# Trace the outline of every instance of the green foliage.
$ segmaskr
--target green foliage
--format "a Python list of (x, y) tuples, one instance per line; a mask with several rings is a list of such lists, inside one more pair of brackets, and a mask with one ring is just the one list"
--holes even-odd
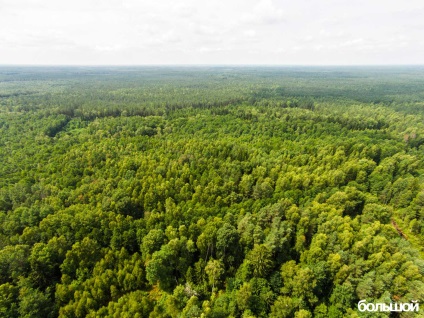
[(424, 301), (423, 253), (424, 225), (424, 191), (423, 118), (424, 78), (421, 71), (413, 68), (316, 68), (102, 68), (1, 68), (0, 77), (0, 317), (359, 317), (357, 302), (362, 299), (382, 303)]
[(247, 258), (250, 262), (252, 264), (254, 276), (261, 277), (266, 277), (269, 272), (273, 267), (272, 254), (270, 248), (264, 244), (259, 245), (255, 245), (251, 252), (247, 256)]

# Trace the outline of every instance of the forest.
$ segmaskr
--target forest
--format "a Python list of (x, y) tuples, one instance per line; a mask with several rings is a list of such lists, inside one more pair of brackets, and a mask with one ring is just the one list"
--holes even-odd
[[(266, 317), (424, 317), (424, 67), (233, 67), (229, 66), (59, 67), (35, 67), (0, 66), (0, 317), (169, 317), (173, 318)], [(357, 309), (361, 299), (371, 303), (409, 303), (416, 300), (421, 306), (419, 312), (363, 312)]]

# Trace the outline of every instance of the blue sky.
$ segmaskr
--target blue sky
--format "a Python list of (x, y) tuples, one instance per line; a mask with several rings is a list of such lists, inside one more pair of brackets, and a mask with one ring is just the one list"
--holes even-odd
[(153, 64), (268, 64), (291, 65), (356, 65), (379, 64), (424, 64), (424, 2), (416, 0), (395, 1), (369, 0), (318, 0), (279, 1), (275, 0), (236, 0), (214, 1), (195, 0), (153, 1), (121, 0), (75, 0), (71, 1), (51, 0), (0, 0), (0, 64), (124, 64), (148, 65)]

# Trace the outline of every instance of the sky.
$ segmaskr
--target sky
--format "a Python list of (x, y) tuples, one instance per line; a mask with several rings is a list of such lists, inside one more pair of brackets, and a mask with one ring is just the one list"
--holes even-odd
[(73, 65), (169, 65), (183, 64), (278, 65), (383, 65), (424, 64), (424, 1), (420, 0), (254, 0), (166, 0), (71, 0), (0, 0), (0, 65), (10, 64)]

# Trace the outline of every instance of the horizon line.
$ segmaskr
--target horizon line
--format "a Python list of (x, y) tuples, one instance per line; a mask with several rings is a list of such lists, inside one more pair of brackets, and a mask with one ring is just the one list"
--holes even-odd
[(19, 64), (0, 64), (0, 67), (418, 67), (424, 67), (424, 63), (422, 64), (252, 64), (224, 64), (214, 63), (206, 64), (187, 64), (181, 63), (169, 64), (163, 63), (165, 64), (39, 64), (21, 63)]

